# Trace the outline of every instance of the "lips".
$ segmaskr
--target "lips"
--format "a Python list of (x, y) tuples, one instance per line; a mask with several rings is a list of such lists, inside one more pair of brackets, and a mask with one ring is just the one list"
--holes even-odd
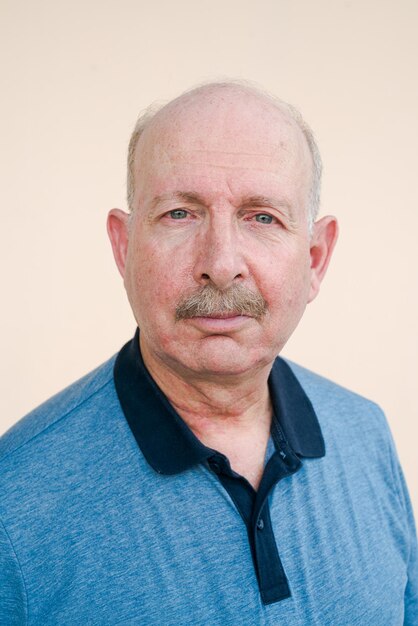
[(245, 315), (241, 315), (237, 313), (220, 313), (215, 316), (195, 316), (185, 321), (204, 333), (213, 335), (220, 334), (228, 334), (232, 332), (241, 330), (249, 321), (253, 321), (253, 318)]

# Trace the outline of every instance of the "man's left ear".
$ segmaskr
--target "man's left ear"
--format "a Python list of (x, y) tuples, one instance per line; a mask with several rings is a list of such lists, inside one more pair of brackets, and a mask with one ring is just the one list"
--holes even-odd
[(326, 216), (314, 224), (310, 247), (311, 265), (311, 284), (309, 298), (308, 302), (310, 302), (317, 296), (322, 281), (324, 277), (330, 261), (334, 247), (338, 237), (338, 224), (336, 218), (332, 216)]

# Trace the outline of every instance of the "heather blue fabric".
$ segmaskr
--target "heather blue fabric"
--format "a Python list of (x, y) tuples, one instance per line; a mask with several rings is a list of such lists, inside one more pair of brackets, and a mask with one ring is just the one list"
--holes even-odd
[(277, 624), (291, 626), (414, 626), (418, 624), (418, 579), (417, 546), (411, 508), (393, 444), (384, 416), (376, 405), (299, 367), (291, 365), (316, 410), (326, 445), (326, 457), (304, 460), (300, 471), (277, 484), (271, 497), (270, 508), (276, 541), (292, 593), (291, 597), (265, 607), (260, 600), (244, 522), (217, 478), (202, 465), (172, 476), (158, 474), (146, 462), (126, 422), (114, 389), (113, 359), (30, 414), (0, 440), (0, 625), (156, 625), (224, 626)]

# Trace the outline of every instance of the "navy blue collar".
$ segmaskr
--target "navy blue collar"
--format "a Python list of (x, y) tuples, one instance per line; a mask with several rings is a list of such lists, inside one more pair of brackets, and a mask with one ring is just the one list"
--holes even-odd
[[(114, 369), (114, 377), (117, 394), (127, 421), (144, 456), (156, 472), (164, 474), (176, 474), (210, 458), (216, 452), (207, 447), (197, 438), (171, 405), (148, 372), (143, 361), (139, 346), (139, 330), (134, 338), (123, 347), (117, 357)], [(309, 399), (287, 363), (282, 358), (276, 358), (269, 379), (269, 388), (275, 417), (289, 445), (296, 454), (304, 457), (317, 458), (325, 455), (324, 441), (316, 415)]]

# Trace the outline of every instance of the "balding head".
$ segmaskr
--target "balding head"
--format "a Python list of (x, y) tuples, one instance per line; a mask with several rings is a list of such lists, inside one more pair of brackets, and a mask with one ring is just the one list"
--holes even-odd
[(138, 123), (130, 147), (130, 215), (114, 208), (109, 214), (108, 227), (115, 255), (141, 334), (141, 348), (145, 357), (185, 377), (214, 380), (251, 375), (272, 363), (297, 325), (308, 302), (316, 297), (336, 239), (337, 225), (333, 216), (324, 217), (309, 228), (317, 209), (318, 186), (320, 169), (311, 134), (293, 109), (252, 88), (235, 84), (210, 84), (186, 93)]
[(129, 210), (133, 211), (138, 203), (136, 180), (138, 173), (146, 167), (144, 160), (144, 144), (156, 143), (162, 142), (167, 144), (168, 137), (181, 127), (183, 131), (196, 134), (196, 140), (202, 142), (202, 149), (210, 149), (216, 140), (216, 136), (221, 132), (226, 139), (230, 136), (232, 145), (238, 132), (242, 138), (248, 133), (259, 130), (261, 153), (266, 143), (266, 128), (273, 136), (276, 124), (280, 124), (282, 129), (288, 127), (289, 133), (287, 140), (302, 143), (301, 150), (308, 153), (309, 167), (305, 207), (310, 227), (313, 223), (319, 211), (321, 172), (322, 168), (320, 155), (312, 132), (297, 109), (259, 89), (244, 83), (235, 82), (213, 83), (200, 86), (184, 93), (164, 106), (159, 108), (152, 106), (139, 117), (130, 140), (128, 155), (127, 193)]

